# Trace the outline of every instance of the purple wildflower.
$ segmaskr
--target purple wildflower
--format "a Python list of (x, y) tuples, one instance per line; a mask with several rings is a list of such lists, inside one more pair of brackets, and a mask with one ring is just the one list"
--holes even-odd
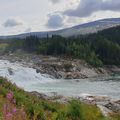
[(14, 96), (12, 92), (10, 92), (7, 94), (7, 98), (10, 102), (12, 100)]
[(12, 111), (14, 114), (18, 111), (17, 110), (16, 108), (13, 108)]
[(12, 120), (13, 115), (11, 114), (13, 113), (7, 113), (6, 116), (6, 120)]

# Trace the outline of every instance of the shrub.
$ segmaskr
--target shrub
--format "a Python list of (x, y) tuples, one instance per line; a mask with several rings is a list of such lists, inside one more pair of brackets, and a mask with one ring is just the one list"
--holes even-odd
[(57, 120), (66, 120), (67, 114), (65, 111), (59, 111), (57, 116), (56, 119)]
[(68, 111), (68, 116), (73, 120), (84, 120), (83, 115), (82, 107), (80, 102), (76, 100), (72, 100), (69, 104)]

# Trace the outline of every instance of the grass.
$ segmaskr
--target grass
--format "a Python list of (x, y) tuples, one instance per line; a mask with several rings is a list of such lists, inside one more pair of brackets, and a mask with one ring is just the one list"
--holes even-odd
[[(0, 120), (7, 120), (5, 117), (3, 107), (4, 109), (4, 105), (8, 104), (9, 105), (9, 109), (12, 110), (14, 106), (17, 110), (18, 111), (14, 114), (12, 119), (9, 118), (9, 120), (105, 120), (109, 120), (103, 116), (98, 107), (92, 105), (88, 105), (80, 102), (81, 101), (74, 100), (70, 101), (70, 102), (65, 104), (61, 104), (56, 102), (52, 102), (51, 100), (44, 100), (37, 97), (28, 93), (7, 81), (6, 79), (2, 78), (0, 78)], [(15, 103), (11, 102), (12, 101), (6, 98), (6, 96), (12, 92), (14, 96), (12, 99), (16, 101)], [(120, 115), (111, 115), (112, 117), (110, 120), (120, 120)], [(24, 114), (24, 118), (22, 118), (23, 112)]]
[(0, 43), (0, 51), (2, 52), (7, 48), (8, 44), (4, 43)]

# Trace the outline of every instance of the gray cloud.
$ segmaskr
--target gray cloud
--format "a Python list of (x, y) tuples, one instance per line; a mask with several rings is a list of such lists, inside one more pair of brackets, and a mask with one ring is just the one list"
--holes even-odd
[(59, 3), (61, 1), (59, 0), (48, 0), (54, 4)]
[(77, 8), (75, 9), (70, 9), (65, 11), (64, 14), (69, 16), (82, 17), (87, 17), (96, 12), (101, 11), (120, 11), (120, 0), (81, 0)]
[(6, 20), (4, 24), (2, 25), (5, 27), (13, 27), (21, 25), (23, 25), (23, 21), (20, 20), (15, 18), (10, 19)]
[(64, 25), (63, 22), (64, 18), (60, 15), (58, 14), (54, 14), (56, 15), (50, 15), (46, 26), (49, 28), (54, 28), (55, 29), (63, 26)]
[(30, 28), (27, 28), (24, 32), (26, 33), (31, 32), (32, 28), (28, 27)]

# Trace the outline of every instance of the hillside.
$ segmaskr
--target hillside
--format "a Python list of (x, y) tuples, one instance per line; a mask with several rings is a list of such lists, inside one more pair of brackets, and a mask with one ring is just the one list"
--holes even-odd
[(109, 28), (114, 27), (120, 25), (120, 18), (107, 18), (109, 19), (104, 19), (91, 22), (78, 25), (68, 28), (55, 31), (38, 32), (34, 32), (21, 34), (17, 35), (5, 36), (0, 36), (0, 39), (7, 39), (18, 38), (22, 39), (29, 36), (36, 36), (40, 38), (45, 37), (46, 37), (48, 33), (49, 36), (55, 35), (59, 35), (65, 37), (67, 37), (79, 35), (83, 35), (91, 33), (97, 33), (95, 32), (99, 31)]
[[(31, 53), (30, 59), (27, 53), (26, 55), (25, 53), (27, 62), (30, 63), (29, 60), (35, 62), (37, 67), (40, 65), (37, 60), (44, 64), (43, 67), (46, 70), (48, 70), (48, 65), (50, 65), (50, 72), (52, 72), (51, 66), (55, 69), (67, 72), (72, 72), (81, 71), (83, 68), (80, 64), (82, 64), (92, 69), (98, 67), (99, 72), (103, 72), (99, 68), (99, 67), (103, 68), (103, 66), (109, 65), (109, 67), (112, 65), (120, 66), (120, 26), (117, 26), (94, 33), (86, 35), (81, 35), (69, 37), (68, 38), (57, 35), (52, 35), (52, 37), (46, 36), (48, 37), (40, 38), (36, 36), (31, 36), (21, 39), (8, 39), (0, 41), (0, 53), (3, 58), (6, 56), (11, 56), (11, 60), (13, 59), (14, 62), (23, 60), (25, 63), (25, 57), (23, 56), (24, 52)], [(94, 105), (89, 103), (83, 102), (78, 101), (80, 100), (72, 100), (68, 99), (65, 101), (61, 101), (57, 102), (58, 97), (62, 96), (49, 97), (39, 93), (34, 92), (30, 93), (23, 90), (12, 84), (5, 79), (0, 77), (0, 120), (120, 120), (120, 113), (117, 112), (108, 114), (109, 116), (108, 118), (104, 117), (102, 113), (95, 103)], [(37, 56), (42, 55), (44, 56), (44, 61), (41, 62), (41, 59)], [(107, 107), (110, 107), (110, 109), (113, 109), (110, 102)], [(54, 62), (56, 56), (58, 63)], [(9, 73), (12, 74), (11, 69), (8, 69)], [(49, 61), (47, 61), (48, 56), (50, 56)], [(77, 66), (75, 70), (73, 65)], [(79, 62), (80, 67), (76, 64)], [(51, 60), (53, 60), (54, 64), (52, 64)], [(118, 108), (113, 106), (115, 110)], [(15, 57), (13, 53), (17, 54)], [(21, 58), (19, 54), (19, 53), (21, 53)], [(47, 62), (51, 63), (51, 64), (47, 64)], [(50, 57), (54, 55), (55, 57)], [(59, 65), (56, 67), (56, 64)], [(91, 75), (91, 70), (90, 73)], [(80, 81), (75, 81), (78, 82)]]
[(57, 98), (55, 98), (51, 100), (50, 99), (48, 100), (43, 98), (42, 95), (38, 97), (29, 93), (28, 93), (23, 90), (18, 88), (14, 85), (13, 85), (5, 79), (1, 78), (0, 79), (0, 119), (3, 120), (119, 120), (119, 113), (118, 116), (116, 112), (116, 114), (111, 114), (111, 118), (108, 119), (103, 116), (98, 108), (94, 105), (93, 105), (82, 103), (76, 100), (69, 101), (68, 103), (64, 103), (51, 102), (56, 99)]
[[(37, 97), (38, 96), (33, 95), (30, 93), (28, 93), (23, 90), (18, 88), (14, 85), (13, 85), (5, 79), (1, 78), (0, 79), (0, 120), (108, 120), (107, 118), (104, 117), (98, 108), (94, 105), (86, 104), (76, 100), (73, 100), (63, 104), (64, 103), (52, 102), (57, 98), (55, 98), (51, 100), (50, 99), (48, 100), (43, 98), (42, 95)], [(111, 114), (111, 117), (115, 118), (113, 119), (109, 119), (110, 120), (119, 120), (119, 114), (117, 117), (117, 113), (114, 117), (114, 114)]]
[[(120, 30), (120, 26), (115, 27), (111, 28), (88, 35), (84, 35), (73, 37), (65, 38), (60, 36), (54, 35), (51, 37), (43, 38), (39, 38), (36, 36), (31, 36), (21, 40), (17, 39), (7, 40), (6, 42), (8, 45), (6, 48), (4, 53), (13, 52), (20, 49), (27, 52), (31, 53), (31, 52), (44, 55), (61, 56), (71, 58), (80, 59), (84, 60), (89, 64), (95, 67), (100, 67), (103, 65), (115, 65), (119, 66), (120, 64), (120, 34), (119, 36)], [(2, 41), (4, 41), (3, 43), (5, 44), (5, 40)]]

